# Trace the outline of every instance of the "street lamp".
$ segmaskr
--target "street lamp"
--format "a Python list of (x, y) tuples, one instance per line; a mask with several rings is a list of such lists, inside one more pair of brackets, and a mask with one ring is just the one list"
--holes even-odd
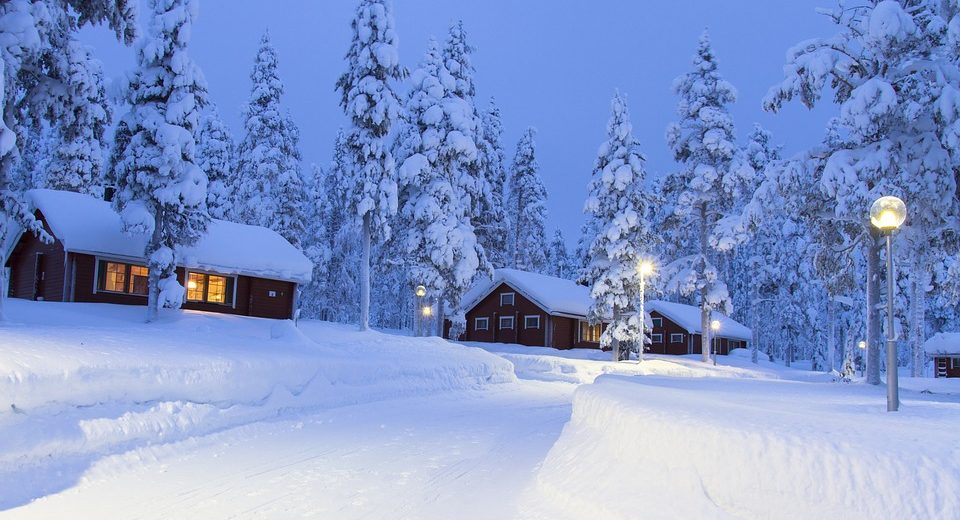
[(423, 305), (420, 310), (423, 321), (428, 323), (432, 315), (432, 306), (428, 305)]
[(860, 359), (861, 361), (861, 376), (865, 375), (866, 353), (866, 345), (867, 347), (866, 341), (860, 339), (858, 346), (861, 351)]
[(648, 260), (640, 260), (637, 265), (637, 272), (639, 276), (639, 315), (640, 327), (639, 342), (637, 356), (638, 365), (642, 360), (645, 343), (645, 287), (646, 279), (653, 274), (655, 267), (652, 261)]
[[(417, 309), (421, 309), (423, 299), (426, 294), (426, 289), (424, 285), (418, 285), (415, 289), (415, 295), (417, 299)], [(415, 336), (422, 336), (422, 320), (419, 314), (415, 310)]]
[(717, 334), (720, 329), (721, 324), (719, 320), (712, 320), (710, 326), (714, 336), (713, 347), (713, 363), (715, 367), (717, 364), (717, 341), (718, 339)]
[(894, 329), (893, 301), (894, 289), (892, 245), (892, 235), (905, 221), (907, 214), (906, 206), (902, 200), (893, 196), (885, 196), (875, 200), (870, 209), (870, 218), (872, 225), (878, 229), (886, 237), (887, 257), (887, 282), (888, 286), (887, 305), (888, 322), (887, 327), (887, 411), (897, 411), (899, 407), (897, 354), (896, 349), (896, 339)]

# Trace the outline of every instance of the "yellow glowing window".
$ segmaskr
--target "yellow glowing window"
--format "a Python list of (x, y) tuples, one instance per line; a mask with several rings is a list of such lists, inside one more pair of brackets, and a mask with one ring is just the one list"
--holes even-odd
[(100, 261), (98, 286), (99, 290), (113, 292), (140, 295), (147, 295), (148, 291), (148, 267), (117, 262)]
[(580, 338), (581, 342), (599, 343), (602, 332), (602, 327), (600, 324), (590, 325), (588, 321), (579, 320)]
[(202, 273), (190, 272), (187, 277), (187, 300), (192, 301), (222, 304), (232, 304), (233, 296), (233, 278)]

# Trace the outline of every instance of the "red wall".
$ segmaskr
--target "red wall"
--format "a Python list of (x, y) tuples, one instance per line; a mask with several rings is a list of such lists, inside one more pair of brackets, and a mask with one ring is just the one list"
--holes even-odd
[[(50, 301), (64, 301), (65, 256), (63, 245), (57, 238), (52, 244), (43, 244), (32, 232), (26, 232), (22, 236), (12, 252), (7, 264), (11, 269), (8, 294), (12, 297), (30, 299), (40, 299)], [(50, 228), (41, 214), (37, 212), (34, 216), (42, 223), (45, 230), (52, 235)], [(42, 254), (42, 265), (38, 271), (38, 254)]]
[[(547, 320), (548, 316), (543, 310), (506, 284), (500, 284), (497, 288), (466, 313), (467, 327), (463, 339), (469, 341), (476, 341), (510, 343), (515, 343), (531, 346), (545, 346)], [(524, 319), (526, 315), (540, 315), (540, 327), (535, 329), (524, 329)], [(490, 331), (475, 331), (475, 321), (476, 317), (489, 317)], [(514, 316), (514, 329), (499, 329), (499, 320), (500, 316)], [(511, 292), (515, 294), (513, 305), (500, 306), (500, 294), (504, 292)]]

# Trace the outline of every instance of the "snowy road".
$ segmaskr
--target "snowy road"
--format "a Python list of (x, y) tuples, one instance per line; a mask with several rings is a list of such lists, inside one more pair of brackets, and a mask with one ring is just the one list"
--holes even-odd
[(485, 390), (380, 402), (283, 417), (170, 444), (143, 448), (101, 459), (70, 489), (3, 513), (0, 517), (31, 518), (333, 518), (341, 519), (464, 518), (512, 518), (517, 496), (523, 491), (570, 416), (570, 401), (575, 385), (526, 381)]

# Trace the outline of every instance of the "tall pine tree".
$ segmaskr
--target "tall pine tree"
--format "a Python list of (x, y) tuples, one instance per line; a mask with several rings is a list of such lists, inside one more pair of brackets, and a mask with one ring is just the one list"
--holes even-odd
[[(589, 228), (597, 231), (589, 250), (589, 263), (583, 271), (582, 281), (590, 287), (593, 300), (589, 313), (591, 321), (611, 320), (601, 337), (601, 347), (611, 347), (614, 361), (626, 358), (628, 354), (621, 351), (620, 345), (627, 342), (639, 343), (639, 319), (635, 305), (642, 289), (637, 271), (641, 259), (656, 248), (657, 236), (651, 229), (649, 218), (650, 203), (644, 187), (645, 161), (633, 132), (625, 99), (617, 92), (611, 103), (612, 114), (607, 127), (607, 139), (600, 147), (590, 183), (584, 210), (590, 223)], [(638, 351), (638, 359), (642, 357), (642, 351)]]
[(121, 217), (126, 231), (151, 235), (145, 250), (149, 271), (147, 321), (156, 320), (159, 307), (180, 307), (185, 291), (177, 280), (175, 271), (177, 246), (193, 244), (205, 232), (209, 217), (206, 210), (207, 178), (197, 164), (195, 138), (198, 129), (201, 109), (205, 101), (206, 89), (203, 75), (187, 54), (193, 22), (197, 14), (197, 0), (151, 0), (152, 22), (137, 49), (138, 65), (127, 86), (126, 97), (131, 109), (123, 118), (131, 134), (129, 142), (120, 153), (116, 169), (117, 194), (113, 202)]
[(207, 206), (210, 216), (219, 219), (228, 219), (232, 214), (232, 206), (234, 201), (233, 192), (236, 186), (234, 147), (233, 139), (227, 127), (220, 118), (215, 106), (211, 106), (201, 119), (201, 127), (197, 138), (198, 152), (198, 164), (208, 177)]
[(546, 268), (546, 244), (545, 229), (547, 193), (539, 174), (539, 165), (535, 156), (535, 129), (528, 128), (519, 141), (510, 174), (509, 192), (507, 208), (510, 228), (509, 240), (511, 267), (536, 272), (544, 272)]
[(505, 206), (506, 171), (505, 164), (505, 156), (502, 141), (502, 127), (500, 111), (492, 97), (488, 106), (481, 116), (481, 126), (477, 143), (480, 162), (485, 179), (484, 184), (489, 193), (482, 199), (483, 205), (475, 216), (474, 222), (477, 238), (491, 264), (495, 267), (505, 267), (508, 261), (507, 240), (509, 228)]
[(350, 201), (354, 210), (353, 217), (360, 221), (361, 232), (360, 299), (360, 330), (369, 329), (371, 242), (382, 243), (391, 237), (390, 218), (397, 213), (397, 190), (396, 165), (387, 141), (393, 123), (397, 120), (401, 107), (393, 89), (393, 83), (402, 80), (405, 74), (399, 63), (398, 44), (390, 3), (386, 0), (361, 0), (352, 23), (352, 41), (346, 57), (347, 71), (338, 79), (337, 88), (341, 94), (341, 105), (351, 123), (346, 134), (345, 144), (351, 155), (351, 180)]

